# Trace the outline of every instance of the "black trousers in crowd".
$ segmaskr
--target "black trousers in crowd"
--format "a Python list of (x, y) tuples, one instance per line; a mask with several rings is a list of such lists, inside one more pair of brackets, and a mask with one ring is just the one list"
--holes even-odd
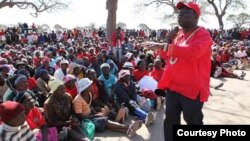
[(170, 90), (168, 90), (166, 96), (166, 109), (165, 113), (166, 117), (164, 121), (164, 133), (165, 141), (173, 141), (173, 125), (180, 125), (181, 123), (181, 118), (180, 120), (181, 112), (183, 112), (183, 116), (185, 121), (186, 121), (187, 125), (202, 125), (203, 123), (203, 114), (202, 112), (203, 102), (200, 102), (200, 98), (199, 96), (195, 99), (197, 100), (192, 100), (186, 97), (185, 97), (178, 93)]

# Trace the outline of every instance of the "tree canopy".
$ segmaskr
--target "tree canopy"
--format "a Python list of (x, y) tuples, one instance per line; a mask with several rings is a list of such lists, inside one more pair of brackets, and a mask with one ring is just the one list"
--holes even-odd
[(233, 24), (234, 27), (238, 29), (244, 27), (242, 26), (247, 26), (245, 25), (250, 24), (250, 15), (246, 13), (241, 13), (237, 15), (231, 14), (227, 17), (227, 21), (228, 21)]
[[(224, 23), (223, 18), (227, 13), (228, 11), (237, 9), (238, 10), (244, 8), (246, 8), (245, 0), (182, 0), (182, 1), (186, 2), (193, 1), (199, 4), (201, 8), (202, 17), (201, 17), (204, 21), (203, 16), (206, 15), (213, 15), (217, 17), (218, 23), (220, 29), (224, 29)], [(165, 11), (167, 11), (167, 12), (165, 16), (166, 19), (171, 19), (176, 18), (176, 13), (177, 15), (178, 11), (176, 8), (176, 4), (181, 0), (142, 0), (140, 2), (142, 7), (146, 7), (151, 5), (155, 5), (157, 9), (158, 8), (161, 8), (162, 6), (171, 8)]]

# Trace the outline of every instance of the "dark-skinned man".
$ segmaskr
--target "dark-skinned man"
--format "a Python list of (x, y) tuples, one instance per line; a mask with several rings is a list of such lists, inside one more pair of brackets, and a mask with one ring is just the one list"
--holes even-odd
[(162, 78), (158, 84), (158, 89), (166, 91), (166, 117), (164, 123), (164, 131), (165, 141), (173, 141), (173, 125), (177, 125), (180, 124), (180, 116), (182, 111), (184, 119), (188, 125), (199, 125), (203, 124), (203, 115), (202, 111), (203, 103), (207, 101), (209, 96), (209, 92), (210, 72), (211, 64), (210, 60), (211, 56), (211, 50), (212, 40), (208, 31), (203, 27), (197, 26), (200, 15), (200, 8), (196, 3), (192, 2), (186, 3), (180, 2), (175, 6), (179, 10), (178, 17), (178, 22), (180, 27), (180, 30), (177, 28), (173, 30), (167, 35), (168, 43), (143, 43), (142, 45), (147, 48), (160, 51), (161, 57), (166, 59), (166, 67)]

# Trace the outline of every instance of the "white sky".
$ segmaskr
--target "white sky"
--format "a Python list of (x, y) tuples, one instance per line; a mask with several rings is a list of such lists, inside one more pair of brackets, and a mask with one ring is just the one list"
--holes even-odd
[[(63, 26), (63, 27), (72, 28), (78, 25), (81, 26), (86, 26), (91, 23), (95, 23), (97, 27), (106, 23), (107, 15), (106, 4), (106, 0), (73, 0), (72, 4), (71, 4), (69, 9), (63, 10), (56, 13), (43, 13), (37, 18), (33, 18), (30, 14), (31, 10), (21, 10), (15, 7), (11, 9), (7, 7), (0, 10), (0, 24), (14, 24), (26, 22), (30, 25), (34, 22), (36, 24), (48, 24), (52, 28), (55, 24), (59, 24)], [(142, 12), (138, 14), (135, 9), (134, 5), (137, 0), (119, 0), (118, 5), (117, 18), (117, 22), (122, 22), (126, 23), (128, 28), (136, 28), (141, 23), (145, 23), (151, 28), (155, 29), (164, 28), (169, 28), (168, 24), (163, 22), (159, 18), (163, 10), (168, 10), (163, 8), (161, 10), (157, 11), (155, 7), (152, 6), (146, 9)], [(199, 24), (208, 28), (218, 28), (217, 19), (212, 17), (205, 23), (201, 21)]]

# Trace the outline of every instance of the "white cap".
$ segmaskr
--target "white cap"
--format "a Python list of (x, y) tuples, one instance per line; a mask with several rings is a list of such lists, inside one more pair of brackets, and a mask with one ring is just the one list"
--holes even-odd
[(130, 62), (125, 62), (123, 66), (123, 68), (134, 68), (132, 63)]
[(128, 70), (121, 70), (118, 74), (119, 79), (122, 78), (127, 75), (130, 75), (130, 71)]
[(131, 58), (133, 54), (129, 52), (124, 56), (129, 59)]
[(69, 61), (64, 59), (64, 60), (61, 61), (60, 64), (69, 64)]
[(84, 78), (78, 81), (78, 92), (80, 93), (89, 87), (93, 82), (94, 81), (92, 81), (87, 78)]
[(103, 67), (107, 67), (110, 68), (110, 65), (107, 63), (103, 63), (100, 67), (101, 70)]

